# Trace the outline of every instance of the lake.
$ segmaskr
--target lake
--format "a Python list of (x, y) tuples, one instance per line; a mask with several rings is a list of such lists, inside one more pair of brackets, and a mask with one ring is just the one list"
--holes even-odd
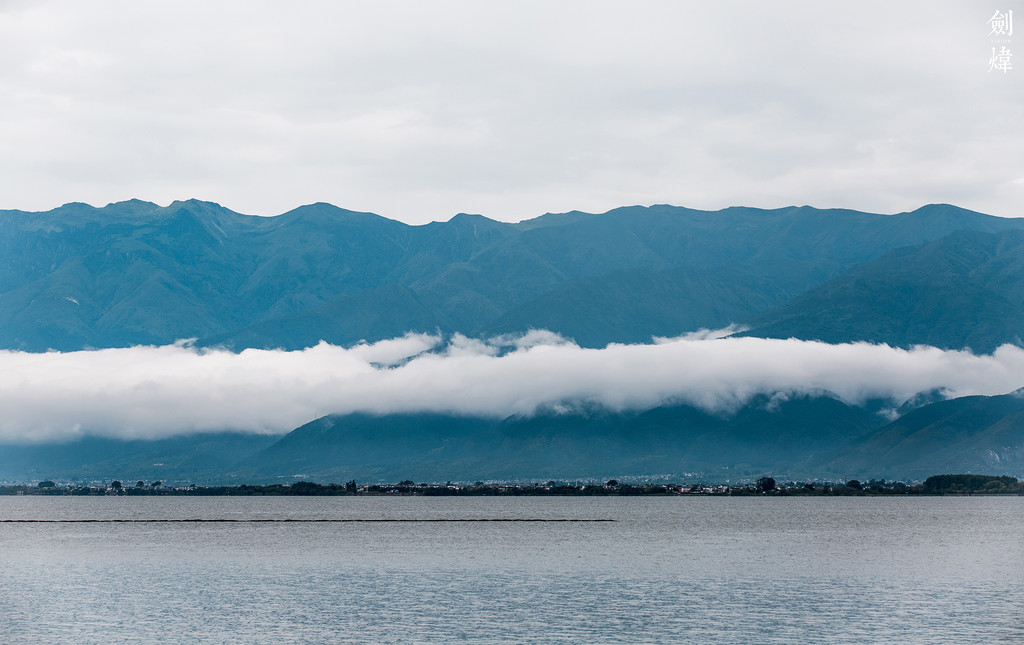
[[(282, 497), (0, 497), (0, 520), (58, 520), (62, 522), (0, 523), (0, 643), (248, 643), (1019, 643), (1024, 640), (1024, 498), (964, 497), (774, 497), (566, 498)], [(134, 520), (129, 522), (69, 522), (65, 520)], [(237, 521), (149, 522), (196, 519)], [(615, 520), (609, 522), (531, 520)]]

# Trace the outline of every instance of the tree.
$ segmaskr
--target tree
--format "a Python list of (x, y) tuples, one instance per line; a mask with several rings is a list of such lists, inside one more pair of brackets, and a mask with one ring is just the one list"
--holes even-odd
[(122, 482), (118, 480), (114, 480), (113, 482), (112, 480), (110, 487), (115, 490), (119, 491), (123, 488)]
[(142, 488), (145, 487), (145, 482), (142, 480), (138, 480), (136, 484), (137, 489), (138, 488)]
[(55, 482), (51, 480), (43, 480), (45, 481), (40, 481), (37, 485), (38, 488), (52, 488), (56, 486)]
[(1007, 476), (995, 476), (968, 474), (951, 474), (947, 475), (935, 475), (926, 479), (924, 483), (924, 491), (931, 493), (966, 491), (982, 490), (989, 482), (996, 481), (1008, 487), (1016, 486), (1018, 482), (1015, 477)]
[(161, 486), (162, 482), (159, 480), (152, 482), (150, 485), (151, 488), (156, 488)]
[(758, 479), (756, 485), (758, 490), (762, 492), (766, 492), (771, 491), (776, 489), (776, 482), (774, 478), (765, 476)]
[(862, 490), (862, 485), (860, 481), (855, 479), (853, 479), (846, 482), (846, 487), (856, 490)]
[(324, 493), (324, 487), (321, 485), (314, 482), (299, 481), (293, 483), (290, 488), (290, 493), (294, 495), (318, 495)]

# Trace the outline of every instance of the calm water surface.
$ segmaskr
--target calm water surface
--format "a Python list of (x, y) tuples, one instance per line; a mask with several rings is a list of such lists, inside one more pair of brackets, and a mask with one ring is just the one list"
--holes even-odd
[(1024, 498), (141, 498), (0, 497), (0, 519), (418, 519), (611, 519), (615, 522), (71, 523), (0, 523), (0, 643), (232, 642), (323, 643), (511, 642), (531, 643), (1024, 643)]

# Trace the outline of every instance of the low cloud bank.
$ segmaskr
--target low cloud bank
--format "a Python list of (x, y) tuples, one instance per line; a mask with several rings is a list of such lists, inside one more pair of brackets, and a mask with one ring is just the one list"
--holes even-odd
[(194, 432), (230, 430), (282, 434), (323, 414), (361, 411), (376, 413), (430, 411), (501, 417), (576, 401), (616, 409), (645, 409), (670, 401), (695, 405), (713, 412), (729, 412), (758, 394), (830, 392), (850, 404), (883, 397), (900, 404), (922, 391), (941, 390), (950, 396), (1002, 394), (1024, 386), (1024, 350), (1007, 344), (988, 356), (923, 347), (906, 350), (864, 343), (832, 345), (818, 342), (727, 337), (711, 332), (635, 345), (610, 345), (603, 349), (584, 349), (548, 331), (534, 331), (522, 336), (507, 336), (486, 340), (418, 334), (346, 348), (323, 343), (301, 351), (246, 350), (240, 353), (193, 348), (184, 343), (91, 351), (35, 353), (0, 351), (0, 442), (60, 441), (88, 435), (134, 438), (154, 438)]

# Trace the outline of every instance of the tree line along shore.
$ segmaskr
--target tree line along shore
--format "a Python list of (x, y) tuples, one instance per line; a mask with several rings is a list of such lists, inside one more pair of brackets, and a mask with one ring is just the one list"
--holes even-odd
[(931, 475), (922, 483), (912, 484), (896, 481), (874, 480), (863, 482), (856, 479), (841, 483), (799, 482), (777, 482), (773, 477), (761, 477), (755, 482), (732, 484), (621, 483), (614, 479), (603, 483), (574, 483), (551, 481), (544, 483), (417, 483), (407, 480), (392, 484), (357, 484), (354, 480), (341, 484), (322, 484), (306, 481), (282, 484), (222, 486), (166, 485), (159, 481), (125, 484), (118, 480), (102, 485), (60, 484), (48, 479), (34, 484), (0, 486), (0, 495), (110, 495), (133, 496), (347, 496), (357, 495), (454, 496), (674, 496), (679, 495), (850, 496), (949, 495), (1024, 495), (1024, 483), (1014, 477), (970, 474)]

